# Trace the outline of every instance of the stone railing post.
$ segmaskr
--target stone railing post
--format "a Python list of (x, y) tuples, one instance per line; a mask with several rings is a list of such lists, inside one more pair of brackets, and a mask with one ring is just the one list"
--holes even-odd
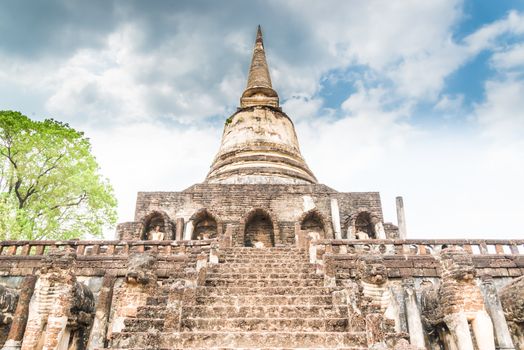
[(215, 242), (211, 244), (211, 246), (209, 256), (209, 263), (212, 265), (218, 264), (219, 262), (219, 244)]
[(499, 297), (491, 276), (485, 275), (482, 278), (481, 289), (483, 292), (484, 300), (486, 309), (492, 320), (495, 333), (495, 336), (499, 349), (504, 350), (515, 350), (509, 329), (507, 324)]
[(28, 318), (29, 310), (29, 304), (34, 291), (34, 289), (36, 282), (36, 276), (26, 276), (22, 282), (18, 301), (16, 309), (8, 336), (2, 350), (17, 350), (21, 348), (21, 346)]
[(184, 227), (184, 218), (176, 218), (176, 229), (175, 240), (178, 241), (182, 240), (183, 239)]
[(309, 240), (309, 262), (312, 264), (316, 264), (317, 262), (317, 241), (313, 240)]
[(332, 198), (331, 201), (331, 215), (334, 234), (334, 238), (337, 239), (342, 239), (341, 231), (340, 216), (338, 201), (336, 198)]
[(193, 235), (194, 227), (193, 221), (189, 220), (185, 225), (185, 228), (183, 236), (184, 236), (183, 239), (186, 240), (191, 240)]

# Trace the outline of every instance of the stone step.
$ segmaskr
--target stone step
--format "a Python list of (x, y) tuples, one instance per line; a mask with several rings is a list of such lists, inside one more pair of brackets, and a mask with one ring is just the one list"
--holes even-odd
[(294, 246), (283, 246), (281, 247), (267, 247), (263, 248), (245, 247), (235, 247), (225, 248), (224, 251), (227, 252), (240, 252), (244, 251), (249, 252), (258, 252), (262, 251), (267, 252), (303, 252), (306, 250), (304, 249), (298, 248)]
[(242, 273), (236, 273), (214, 272), (208, 272), (206, 279), (221, 279), (228, 280), (226, 279), (245, 280), (257, 280), (280, 279), (323, 279), (323, 276), (315, 274), (307, 273), (268, 273), (270, 274), (260, 272)]
[[(160, 350), (180, 350), (178, 349), (187, 350), (206, 350), (210, 348), (194, 347), (176, 347), (171, 346), (168, 348), (160, 348), (156, 346), (152, 348), (139, 347), (127, 348), (118, 348), (112, 347), (101, 349), (100, 347), (94, 350), (102, 350), (106, 349), (117, 350), (147, 350), (151, 349)], [(254, 348), (236, 347), (220, 347), (220, 350), (245, 350), (249, 349), (266, 350), (292, 350), (298, 348), (282, 347), (258, 347)], [(368, 350), (368, 348), (346, 347), (338, 347), (334, 348), (330, 347), (322, 347), (320, 348), (314, 348), (320, 350)]]
[(292, 296), (297, 295), (331, 295), (331, 292), (342, 289), (339, 287), (315, 287), (311, 286), (307, 287), (298, 287), (290, 288), (286, 286), (253, 287), (243, 287), (239, 286), (227, 287), (220, 287), (206, 286), (204, 287), (197, 287), (197, 296), (202, 296), (243, 295), (275, 296), (282, 295), (288, 295)]
[(182, 306), (182, 318), (197, 318), (220, 317), (225, 319), (232, 318), (239, 318), (243, 317), (248, 318), (317, 318), (321, 317), (334, 318), (347, 317), (347, 307), (343, 307), (327, 305), (294, 305), (290, 306), (286, 305), (254, 306), (227, 306), (205, 305), (196, 305), (192, 306)]
[(220, 255), (223, 257), (266, 257), (285, 258), (289, 257), (291, 258), (302, 257), (306, 257), (308, 254), (301, 252), (239, 252), (227, 252)]
[(112, 342), (112, 348), (121, 348), (132, 349), (143, 348), (147, 349), (202, 348), (222, 349), (227, 348), (243, 348), (250, 349), (273, 348), (306, 349), (343, 348), (361, 350), (365, 348), (366, 338), (366, 333), (324, 332), (191, 332), (169, 333), (157, 333), (137, 332), (133, 333), (123, 332), (114, 334)]
[[(156, 347), (152, 348), (137, 347), (129, 348), (118, 348), (112, 347), (101, 349), (100, 347), (94, 350), (102, 350), (106, 349), (117, 350), (147, 350), (151, 349), (160, 350), (206, 350), (210, 348), (194, 347), (174, 347), (170, 346), (169, 348), (160, 348)], [(249, 349), (266, 350), (290, 350), (298, 348), (294, 348), (284, 347), (286, 348), (278, 347), (259, 347), (253, 348), (237, 347), (231, 348), (233, 347), (220, 347), (220, 350), (245, 350)], [(319, 348), (314, 348), (320, 350), (368, 350), (368, 348), (362, 348), (350, 347), (352, 348), (344, 347), (338, 347), (334, 348), (328, 347), (323, 347)]]
[(296, 259), (299, 258), (308, 258), (310, 254), (302, 253), (294, 253), (276, 254), (272, 253), (268, 254), (253, 254), (237, 253), (233, 254), (223, 253), (223, 252), (219, 254), (219, 257), (224, 258), (254, 258), (258, 257), (269, 258), (273, 258), (281, 260), (284, 260), (288, 258)]
[(297, 263), (307, 263), (309, 260), (300, 258), (294, 259), (286, 259), (270, 258), (264, 259), (260, 258), (256, 258), (251, 259), (247, 258), (232, 258), (228, 259), (220, 259), (219, 262), (221, 264), (245, 264), (249, 266), (259, 266), (267, 264), (271, 264), (292, 265), (297, 265)]
[(205, 331), (252, 332), (270, 331), (273, 332), (291, 331), (310, 332), (343, 332), (347, 330), (348, 322), (348, 318), (274, 318), (270, 319), (264, 318), (230, 318), (226, 319), (220, 318), (187, 318), (182, 320), (182, 331)]
[(220, 254), (220, 256), (225, 258), (238, 257), (255, 258), (255, 257), (284, 259), (289, 258), (303, 258), (309, 255), (301, 252), (282, 252), (278, 253), (264, 252), (255, 252), (251, 253), (247, 252), (233, 253), (226, 253), (228, 252)]
[(164, 327), (164, 318), (128, 318), (124, 320), (125, 328), (125, 332), (139, 332), (158, 331), (162, 331)]
[(304, 254), (308, 252), (304, 249), (274, 249), (270, 248), (260, 249), (245, 247), (245, 249), (230, 249), (226, 248), (221, 251), (225, 254), (276, 254), (274, 255), (283, 254)]
[(280, 296), (241, 295), (226, 295), (224, 296), (220, 296), (204, 297), (200, 296), (196, 298), (196, 304), (201, 305), (225, 305), (223, 306), (231, 305), (238, 306), (261, 305), (332, 305), (332, 299), (331, 295), (311, 295), (289, 296), (288, 295)]
[(158, 296), (153, 296), (147, 297), (146, 301), (146, 305), (151, 306), (161, 306), (166, 304), (168, 297), (167, 295), (162, 295)]
[(253, 266), (233, 267), (229, 265), (218, 265), (220, 266), (215, 266), (208, 270), (208, 273), (234, 273), (238, 274), (255, 273), (265, 274), (278, 273), (305, 273), (316, 274), (316, 268), (311, 266), (303, 267), (271, 267)]
[[(145, 306), (142, 306), (138, 307), (137, 312), (137, 317), (140, 318), (165, 318), (166, 312), (166, 305), (159, 305), (151, 306), (153, 305), (149, 305)], [(166, 301), (167, 303), (167, 298)]]
[(232, 256), (267, 256), (284, 257), (307, 256), (308, 254), (307, 252), (294, 250), (295, 251), (277, 251), (255, 250), (245, 250), (241, 251), (224, 251), (220, 254), (225, 257)]
[(259, 279), (255, 280), (245, 279), (238, 279), (206, 278), (205, 284), (206, 286), (227, 287), (235, 286), (236, 287), (278, 287), (276, 286), (285, 287), (322, 287), (324, 282), (323, 279), (318, 278), (296, 279)]
[(272, 262), (261, 264), (255, 265), (250, 262), (246, 263), (228, 262), (226, 263), (221, 263), (217, 265), (213, 265), (212, 268), (253, 268), (253, 267), (261, 269), (265, 269), (280, 268), (297, 270), (309, 268), (315, 268), (315, 266), (306, 262), (292, 262), (288, 263), (278, 262)]

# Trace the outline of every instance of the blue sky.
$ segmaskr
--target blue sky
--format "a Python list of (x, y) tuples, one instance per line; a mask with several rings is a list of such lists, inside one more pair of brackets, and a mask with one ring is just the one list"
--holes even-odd
[(386, 220), (395, 222), (394, 197), (402, 194), (407, 209), (408, 236), (433, 238), (448, 237), (524, 237), (520, 224), (524, 206), (524, 1), (240, 1), (40, 1), (8, 0), (0, 2), (0, 109), (16, 109), (33, 118), (54, 117), (88, 133), (102, 171), (113, 183), (120, 203), (120, 221), (132, 220), (136, 192), (140, 190), (181, 190), (204, 179), (219, 144), (224, 120), (236, 108), (245, 83), (257, 24), (262, 24), (274, 88), (278, 91), (284, 111), (294, 120), (304, 156), (320, 182), (341, 191), (381, 191)]

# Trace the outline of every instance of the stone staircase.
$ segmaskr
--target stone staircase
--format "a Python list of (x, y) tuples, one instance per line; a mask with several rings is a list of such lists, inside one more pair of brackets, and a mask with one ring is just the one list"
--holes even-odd
[(191, 302), (183, 302), (180, 312), (180, 326), (177, 332), (165, 329), (168, 306), (168, 286), (159, 289), (157, 295), (148, 298), (147, 305), (139, 308), (137, 318), (126, 319), (124, 331), (113, 335), (112, 349), (186, 349), (209, 348), (232, 349), (249, 348), (264, 349), (365, 349), (366, 333), (347, 333), (348, 313), (346, 305), (334, 305), (331, 293), (336, 289), (324, 287), (323, 276), (316, 274), (314, 266), (310, 265), (305, 251), (290, 247), (257, 249), (253, 248), (230, 248), (225, 250), (220, 259), (220, 263), (209, 268), (204, 286), (196, 287)]

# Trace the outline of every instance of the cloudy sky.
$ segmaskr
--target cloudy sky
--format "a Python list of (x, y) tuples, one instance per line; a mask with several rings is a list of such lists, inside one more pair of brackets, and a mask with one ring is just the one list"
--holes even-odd
[(274, 87), (279, 93), (283, 109), (295, 122), (303, 155), (320, 182), (340, 191), (380, 191), (386, 220), (396, 222), (394, 196), (403, 195), (407, 213), (408, 236), (414, 238), (523, 238), (524, 194), (524, 1), (479, 0), (397, 1), (211, 1), (45, 1), (6, 0), (0, 1), (0, 109), (15, 109), (35, 119), (50, 117), (67, 122), (88, 134), (104, 175), (111, 180), (119, 200), (119, 221), (132, 221), (136, 191), (178, 191), (203, 180), (219, 145), (224, 121), (236, 108), (244, 88), (257, 25), (261, 23)]

